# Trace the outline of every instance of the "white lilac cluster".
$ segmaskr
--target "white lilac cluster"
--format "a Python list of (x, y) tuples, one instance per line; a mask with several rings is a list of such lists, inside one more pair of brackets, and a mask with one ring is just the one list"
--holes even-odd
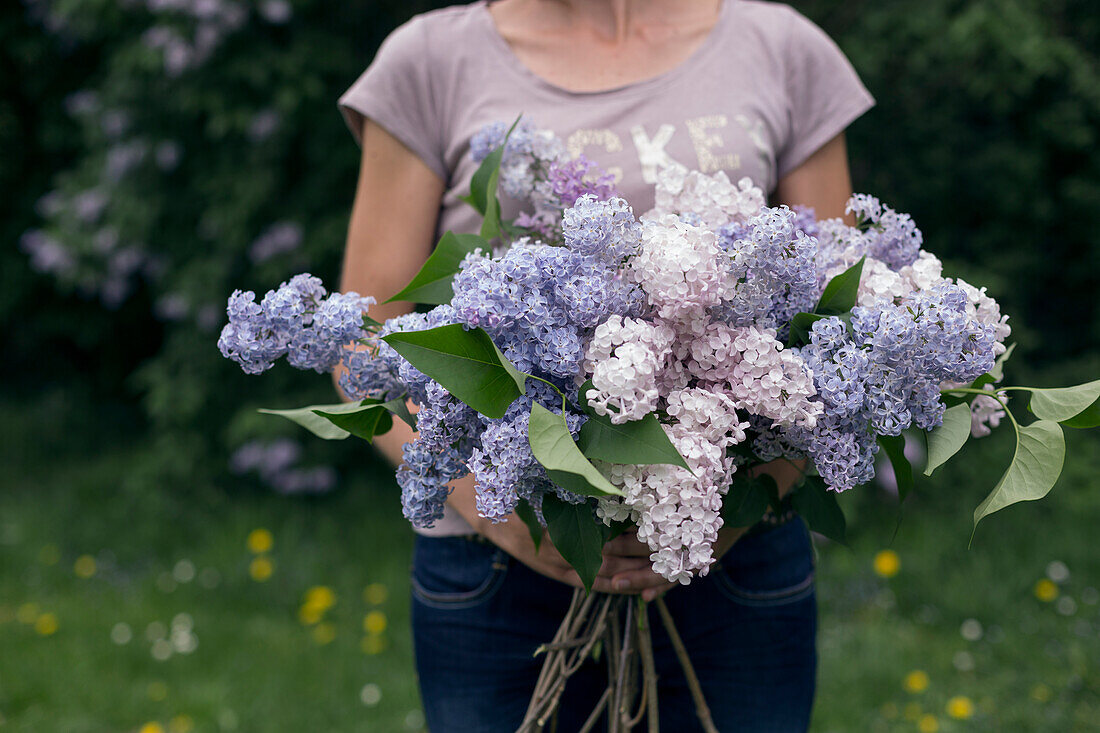
[(679, 164), (673, 164), (658, 170), (654, 209), (643, 215), (642, 219), (672, 214), (707, 228), (715, 229), (733, 222), (741, 222), (757, 214), (765, 204), (764, 192), (746, 177), (733, 184), (723, 170), (710, 177)]
[[(585, 354), (585, 368), (593, 383), (585, 396), (591, 408), (617, 424), (655, 413), (692, 470), (670, 465), (612, 465), (609, 478), (623, 489), (624, 497), (603, 499), (597, 512), (607, 521), (629, 519), (639, 527), (639, 538), (650, 545), (655, 572), (685, 584), (696, 574), (705, 574), (713, 560), (713, 546), (722, 525), (721, 504), (737, 465), (727, 449), (745, 440), (749, 415), (763, 417), (771, 429), (813, 429), (822, 410), (811, 373), (800, 356), (784, 347), (773, 328), (764, 327), (749, 317), (737, 317), (739, 299), (753, 277), (760, 293), (787, 273), (797, 273), (802, 291), (816, 283), (815, 273), (801, 274), (809, 268), (787, 252), (801, 253), (812, 263), (813, 249), (788, 210), (762, 210), (763, 195), (747, 183), (734, 188), (722, 174), (709, 178), (697, 173), (671, 172), (658, 177), (657, 208), (642, 217), (640, 247), (622, 263), (623, 276), (637, 283), (645, 295), (648, 313), (641, 318), (612, 317), (598, 326)], [(791, 293), (790, 282), (770, 286), (770, 296), (758, 309), (764, 314), (774, 311), (776, 298)], [(716, 229), (732, 224), (740, 228), (740, 239), (726, 242)]]

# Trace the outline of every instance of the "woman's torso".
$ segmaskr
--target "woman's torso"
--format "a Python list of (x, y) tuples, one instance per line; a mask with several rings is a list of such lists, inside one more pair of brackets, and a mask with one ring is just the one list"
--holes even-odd
[[(540, 128), (554, 130), (572, 155), (584, 154), (616, 177), (616, 186), (640, 214), (652, 206), (656, 169), (673, 161), (709, 174), (722, 170), (734, 181), (746, 175), (767, 191), (775, 187), (777, 150), (787, 133), (782, 90), (771, 83), (776, 73), (754, 73), (768, 40), (754, 36), (763, 30), (744, 26), (744, 19), (757, 13), (756, 3), (724, 1), (716, 25), (685, 61), (659, 75), (604, 91), (571, 91), (538, 77), (518, 59), (496, 28), (485, 1), (422, 15), (428, 36), (466, 39), (478, 52), (459, 54), (440, 76), (445, 134), (444, 160), (449, 174), (437, 231), (476, 231), (477, 213), (458, 197), (468, 194), (469, 181), (477, 164), (468, 156), (468, 141), (485, 123), (501, 120), (510, 122), (520, 113)], [(505, 217), (519, 212), (519, 201), (502, 201)], [(747, 37), (740, 53), (728, 45), (732, 35)]]
[[(583, 154), (615, 177), (617, 188), (639, 215), (653, 206), (655, 175), (659, 168), (675, 162), (710, 175), (722, 170), (733, 182), (746, 176), (768, 193), (782, 177), (874, 103), (847, 61), (820, 29), (786, 5), (756, 0), (723, 0), (712, 29), (678, 65), (649, 78), (600, 91), (573, 91), (549, 82), (527, 69), (498, 30), (485, 0), (419, 14), (391, 34), (370, 67), (339, 100), (349, 126), (356, 133), (363, 115), (371, 116), (415, 151), (446, 182), (436, 231), (477, 232), (480, 216), (463, 200), (477, 165), (469, 155), (470, 138), (488, 123), (513, 120), (521, 114), (538, 128), (553, 130), (571, 155)], [(448, 505), (444, 518), (424, 534), (455, 535), (473, 531)], [(520, 210), (520, 201), (501, 200), (504, 218), (513, 218)]]

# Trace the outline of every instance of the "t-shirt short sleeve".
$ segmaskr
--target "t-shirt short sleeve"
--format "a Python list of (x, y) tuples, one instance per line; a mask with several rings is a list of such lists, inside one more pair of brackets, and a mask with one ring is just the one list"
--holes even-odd
[(841, 50), (818, 26), (797, 11), (788, 8), (789, 29), (786, 56), (786, 85), (790, 116), (789, 137), (777, 156), (777, 173), (780, 178), (793, 170), (876, 103)]
[(370, 65), (338, 99), (338, 107), (358, 144), (362, 145), (361, 132), (364, 118), (368, 118), (386, 130), (414, 153), (445, 182), (449, 178), (444, 161), (441, 125), (431, 82), (431, 71), (428, 54), (429, 46), (422, 17), (417, 16), (397, 28), (383, 41)]

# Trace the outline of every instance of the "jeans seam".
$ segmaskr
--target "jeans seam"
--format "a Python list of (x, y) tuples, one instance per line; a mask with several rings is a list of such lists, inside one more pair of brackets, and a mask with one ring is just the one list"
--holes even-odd
[(735, 602), (743, 605), (760, 607), (769, 606), (778, 606), (799, 601), (813, 594), (814, 588), (815, 573), (812, 569), (807, 577), (798, 583), (784, 588), (766, 591), (753, 591), (741, 588), (722, 573), (719, 568), (718, 582), (719, 589), (722, 593)]
[(507, 573), (508, 565), (504, 558), (504, 552), (498, 549), (493, 556), (489, 574), (479, 586), (469, 591), (454, 593), (444, 593), (427, 590), (416, 578), (414, 574), (411, 578), (411, 586), (416, 599), (427, 606), (444, 610), (457, 610), (473, 607), (484, 600), (497, 590), (502, 583)]

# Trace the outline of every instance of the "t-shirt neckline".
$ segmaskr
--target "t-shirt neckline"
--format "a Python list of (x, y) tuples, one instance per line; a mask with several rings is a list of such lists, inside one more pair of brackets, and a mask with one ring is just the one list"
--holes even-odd
[(720, 43), (724, 28), (728, 22), (734, 0), (722, 0), (717, 20), (702, 43), (683, 61), (674, 67), (654, 76), (604, 90), (572, 90), (561, 87), (534, 73), (516, 54), (497, 28), (488, 8), (489, 0), (477, 0), (475, 10), (481, 16), (490, 46), (501, 60), (504, 67), (519, 79), (559, 98), (575, 100), (628, 96), (652, 91), (674, 81), (697, 65)]

